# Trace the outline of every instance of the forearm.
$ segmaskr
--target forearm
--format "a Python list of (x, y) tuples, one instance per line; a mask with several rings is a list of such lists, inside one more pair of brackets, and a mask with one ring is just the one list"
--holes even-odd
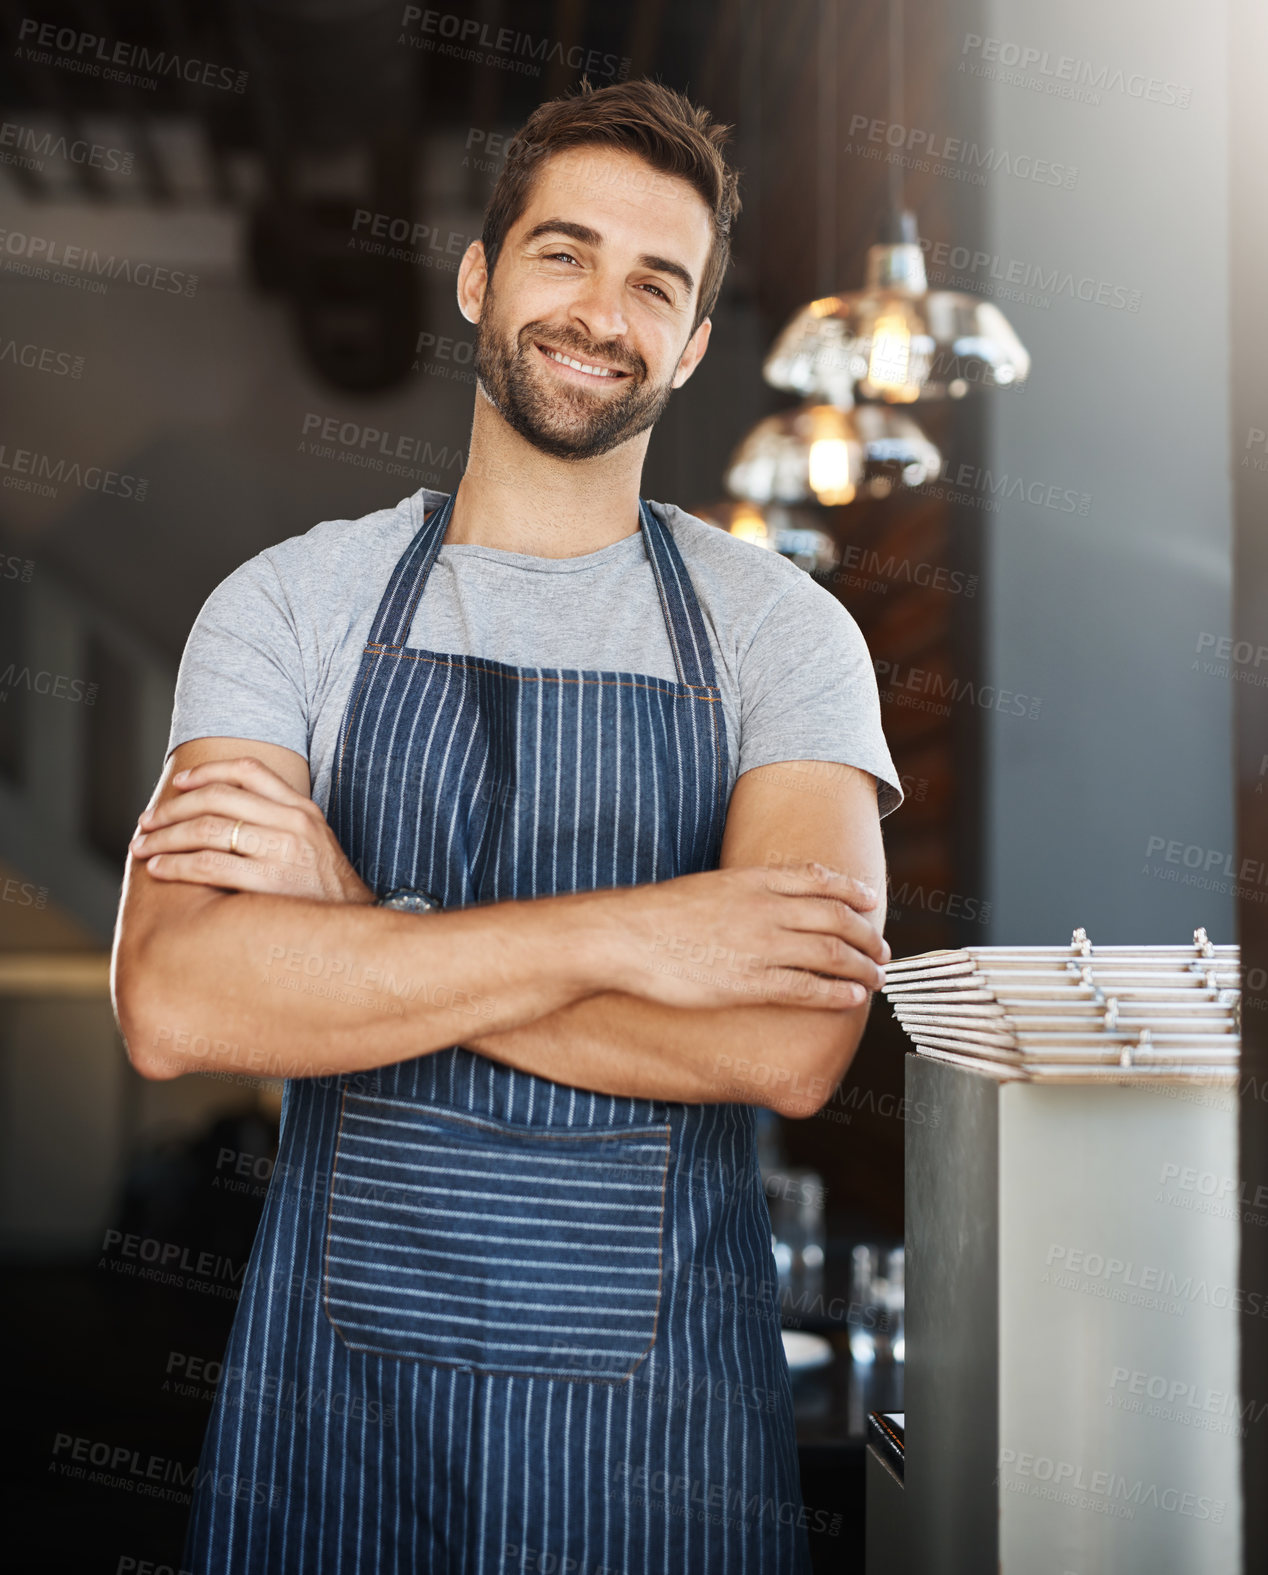
[(337, 904), (255, 893), (215, 893), (176, 922), (153, 926), (142, 942), (121, 948), (115, 963), (120, 1020), (135, 1064), (150, 1077), (229, 1066), (274, 1077), (322, 1075), (375, 1068), (466, 1041), (476, 1032), (507, 1031), (559, 1010), (611, 982), (599, 970), (603, 933), (588, 893), (478, 906), (424, 917), (358, 904)]
[(519, 1027), (468, 1037), (463, 1043), (499, 1062), (595, 1093), (689, 1103), (733, 1102), (757, 1105), (803, 1115), (822, 1105), (846, 1071), (861, 1038), (871, 1004), (838, 1010), (767, 1004), (701, 1010), (669, 1006), (616, 991), (600, 991)]

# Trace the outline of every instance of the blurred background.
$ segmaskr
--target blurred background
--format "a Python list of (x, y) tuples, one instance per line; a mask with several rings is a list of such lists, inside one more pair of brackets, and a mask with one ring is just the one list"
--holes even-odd
[[(577, 86), (654, 75), (732, 124), (744, 207), (707, 357), (654, 432), (642, 489), (783, 550), (841, 599), (866, 634), (907, 803), (884, 822), (893, 955), (966, 944), (1063, 942), (1081, 925), (1096, 943), (1234, 941), (1233, 696), (1266, 682), (1268, 651), (1231, 638), (1232, 466), (1268, 469), (1268, 437), (1231, 426), (1226, 10), (1170, 0), (1029, 0), (517, 0), (417, 5), (361, 0), (138, 4), (67, 0), (55, 10), (7, 8), (0, 140), (0, 952), (0, 1216), (23, 1419), (13, 1567), (110, 1571), (178, 1565), (186, 1506), (178, 1481), (196, 1461), (219, 1358), (271, 1166), (280, 1090), (222, 1074), (149, 1084), (130, 1072), (110, 1014), (107, 961), (127, 842), (162, 767), (176, 669), (189, 627), (210, 590), (247, 557), (324, 519), (351, 518), (460, 478), (473, 401), (472, 333), (455, 306), (456, 271), (516, 129), (536, 103)], [(867, 1408), (900, 1409), (904, 1122), (939, 1118), (903, 1105), (902, 1037), (879, 996), (850, 1077), (817, 1118), (765, 1125), (768, 1196), (787, 1243), (788, 1326), (827, 1338), (833, 1361), (797, 1381), (806, 1503), (832, 1517), (816, 1545), (817, 1568), (852, 1569), (861, 1548), (861, 1436)], [(920, 259), (929, 291), (962, 294), (951, 370), (925, 390), (832, 339), (772, 366), (771, 349), (808, 304), (846, 298)], [(909, 350), (911, 323), (888, 323), (889, 343)]]

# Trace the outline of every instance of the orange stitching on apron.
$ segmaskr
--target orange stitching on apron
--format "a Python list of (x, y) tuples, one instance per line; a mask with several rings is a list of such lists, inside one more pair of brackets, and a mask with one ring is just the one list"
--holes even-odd
[[(578, 684), (588, 683), (645, 689), (679, 699), (704, 700), (712, 704), (720, 703), (720, 696), (708, 694), (676, 695), (672, 689), (664, 688), (655, 682), (634, 683), (624, 679), (554, 678), (525, 673), (521, 670), (514, 675), (525, 683), (533, 681)], [(362, 654), (393, 655), (400, 659), (427, 661), (499, 675), (499, 669), (484, 665), (480, 662), (434, 655), (411, 648), (386, 646), (371, 643)], [(717, 685), (679, 685), (680, 688), (710, 690)], [(504, 669), (515, 664), (503, 664)]]
[(353, 721), (360, 704), (362, 695), (370, 670), (367, 666), (362, 676), (361, 681), (353, 707), (343, 728), (343, 740), (332, 786), (332, 796), (338, 787), (348, 740), (351, 734)]

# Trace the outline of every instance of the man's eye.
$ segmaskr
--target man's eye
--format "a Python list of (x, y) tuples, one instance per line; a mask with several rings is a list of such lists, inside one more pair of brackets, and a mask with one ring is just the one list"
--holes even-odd
[(668, 303), (671, 299), (666, 292), (656, 285), (648, 284), (645, 288), (652, 290)]
[(563, 259), (569, 261), (575, 261), (571, 254), (560, 252), (545, 255), (545, 260)]

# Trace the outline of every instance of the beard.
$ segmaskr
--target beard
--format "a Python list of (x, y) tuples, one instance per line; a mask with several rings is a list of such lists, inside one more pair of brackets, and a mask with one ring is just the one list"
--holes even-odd
[[(652, 426), (659, 419), (673, 391), (672, 384), (649, 384), (646, 362), (618, 342), (594, 344), (575, 329), (534, 321), (521, 328), (512, 343), (497, 329), (491, 286), (486, 293), (485, 308), (476, 329), (474, 368), (482, 391), (510, 427), (536, 448), (553, 457), (577, 461), (599, 457)], [(547, 384), (548, 373), (539, 364), (538, 342), (585, 363), (610, 365), (628, 374), (620, 391), (605, 393), (557, 382)]]

